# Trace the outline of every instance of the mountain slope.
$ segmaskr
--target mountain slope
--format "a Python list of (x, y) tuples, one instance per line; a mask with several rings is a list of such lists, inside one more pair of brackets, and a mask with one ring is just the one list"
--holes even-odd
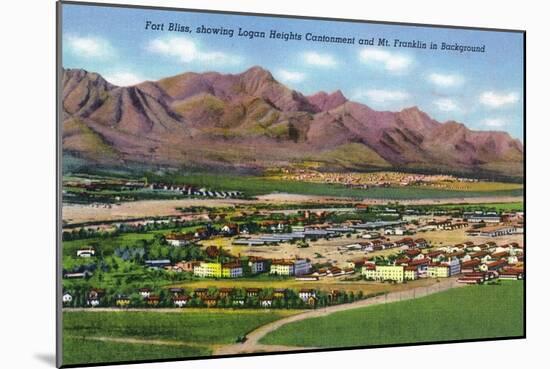
[(239, 74), (201, 73), (185, 73), (156, 81), (150, 81), (127, 87), (114, 86), (95, 73), (69, 69), (63, 71), (63, 142), (65, 151), (91, 162), (109, 164), (139, 163), (145, 165), (186, 167), (229, 168), (241, 170), (261, 170), (272, 167), (299, 165), (305, 161), (317, 161), (321, 167), (358, 169), (391, 168), (521, 176), (523, 165), (523, 144), (506, 133), (473, 131), (458, 122), (438, 122), (414, 106), (398, 112), (376, 111), (365, 105), (347, 100), (340, 90), (332, 93), (321, 92), (307, 97), (275, 80), (271, 73), (257, 66)]

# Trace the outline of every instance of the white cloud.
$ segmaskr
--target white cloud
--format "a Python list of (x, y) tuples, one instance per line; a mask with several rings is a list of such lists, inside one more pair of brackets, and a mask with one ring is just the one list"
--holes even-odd
[(412, 63), (412, 59), (410, 57), (403, 55), (389, 52), (384, 50), (374, 49), (364, 49), (359, 52), (359, 58), (361, 62), (369, 64), (381, 64), (386, 71), (393, 72), (402, 72), (409, 68)]
[(283, 82), (290, 83), (299, 83), (303, 81), (306, 77), (305, 73), (299, 72), (291, 71), (283, 69), (280, 69), (275, 72), (276, 77)]
[(490, 108), (500, 108), (505, 106), (514, 104), (519, 101), (519, 95), (513, 92), (505, 93), (501, 93), (493, 91), (485, 91), (480, 96), (480, 102), (484, 105), (488, 106)]
[(115, 51), (109, 41), (100, 37), (90, 36), (86, 36), (68, 35), (66, 39), (68, 50), (77, 57), (96, 58), (106, 58), (115, 54)]
[(379, 104), (383, 104), (399, 102), (407, 101), (410, 97), (409, 93), (405, 91), (399, 90), (370, 89), (368, 90), (358, 90), (352, 97), (359, 100), (366, 99), (374, 103)]
[(492, 128), (500, 128), (504, 127), (507, 123), (506, 120), (505, 120), (501, 118), (488, 118), (484, 120), (483, 119), (482, 123), (484, 126)]
[(325, 54), (314, 52), (306, 52), (303, 54), (303, 58), (306, 63), (311, 65), (323, 67), (332, 67), (337, 64), (337, 60), (330, 54)]
[(447, 112), (452, 111), (456, 111), (460, 110), (459, 106), (458, 105), (453, 99), (445, 98), (441, 98), (434, 101), (434, 104), (439, 110)]
[(109, 73), (105, 74), (104, 77), (107, 81), (117, 86), (130, 86), (135, 85), (144, 81), (148, 80), (139, 75), (135, 74), (131, 72), (123, 71), (115, 71), (117, 72)]
[(454, 74), (431, 73), (428, 77), (429, 81), (434, 84), (441, 87), (452, 87), (461, 85), (463, 82), (462, 76)]
[(183, 37), (172, 37), (170, 38), (160, 38), (150, 41), (147, 47), (148, 51), (168, 57), (173, 57), (184, 63), (197, 62), (201, 62), (209, 64), (227, 64), (234, 65), (242, 62), (242, 57), (218, 51), (214, 51), (202, 50), (197, 43), (190, 39)]

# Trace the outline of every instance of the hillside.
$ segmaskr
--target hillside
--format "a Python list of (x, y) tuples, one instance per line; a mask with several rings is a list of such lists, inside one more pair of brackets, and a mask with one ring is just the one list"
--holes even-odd
[(239, 74), (201, 73), (185, 73), (156, 81), (150, 81), (128, 87), (115, 87), (98, 74), (76, 69), (64, 69), (62, 78), (63, 120), (63, 149), (66, 154), (93, 165), (120, 166), (132, 165), (209, 168), (245, 171), (260, 171), (267, 168), (301, 165), (305, 162), (314, 162), (320, 168), (364, 170), (391, 168), (519, 177), (523, 176), (523, 144), (504, 132), (472, 131), (459, 122), (438, 122), (414, 106), (398, 112), (376, 111), (363, 104), (350, 101), (339, 90), (332, 93), (320, 92), (309, 97), (287, 87), (276, 80), (270, 72), (258, 66)]

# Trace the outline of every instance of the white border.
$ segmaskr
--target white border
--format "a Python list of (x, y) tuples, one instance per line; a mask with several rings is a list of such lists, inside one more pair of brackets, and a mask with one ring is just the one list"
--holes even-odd
[[(55, 2), (50, 0), (4, 2), (0, 30), (2, 37), (2, 112), (1, 119), (2, 197), (2, 288), (1, 312), (2, 368), (53, 368), (55, 344), (55, 195)], [(389, 0), (373, 3), (344, 0), (328, 3), (279, 0), (273, 2), (237, 0), (226, 2), (211, 0), (190, 1), (166, 0), (161, 1), (127, 0), (134, 4), (329, 17), (500, 28), (527, 29), (527, 118), (528, 168), (529, 176), (527, 192), (529, 225), (528, 230), (529, 266), (527, 340), (456, 344), (259, 357), (118, 366), (121, 368), (236, 368), (243, 369), (297, 367), (331, 368), (349, 366), (427, 368), (434, 367), (461, 368), (465, 366), (488, 367), (522, 367), (542, 361), (543, 348), (547, 349), (548, 306), (546, 273), (550, 259), (545, 254), (549, 246), (545, 232), (548, 214), (544, 206), (548, 201), (547, 191), (548, 123), (548, 35), (544, 8), (518, 1), (397, 1)]]

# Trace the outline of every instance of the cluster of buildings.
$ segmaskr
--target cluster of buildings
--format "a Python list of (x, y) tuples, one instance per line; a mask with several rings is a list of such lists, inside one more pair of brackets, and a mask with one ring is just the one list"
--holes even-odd
[(523, 212), (519, 212), (498, 214), (495, 212), (485, 212), (478, 211), (474, 212), (467, 212), (463, 214), (464, 220), (470, 224), (475, 225), (470, 229), (465, 232), (470, 236), (496, 237), (517, 234), (523, 234), (524, 230), (524, 216)]
[(486, 226), (477, 228), (471, 228), (465, 232), (470, 236), (496, 237), (523, 233), (523, 224), (513, 223), (509, 223), (511, 224), (506, 224)]
[(367, 280), (384, 281), (394, 281), (400, 283), (404, 282), (406, 280), (413, 280), (418, 279), (418, 274), (417, 270), (414, 266), (392, 265), (377, 265), (373, 263), (369, 263), (362, 267), (362, 274)]
[(173, 264), (168, 259), (152, 260), (146, 260), (145, 265), (150, 268), (161, 269), (179, 272), (192, 272), (194, 276), (205, 278), (239, 278), (244, 276), (249, 273), (253, 275), (261, 273), (268, 273), (273, 275), (290, 276), (300, 276), (310, 274), (312, 269), (311, 262), (307, 259), (266, 259), (261, 257), (249, 256), (245, 261), (236, 259), (228, 262), (208, 261), (183, 261)]
[(243, 276), (243, 268), (241, 263), (237, 262), (223, 263), (217, 262), (202, 262), (198, 265), (194, 266), (193, 273), (195, 276), (209, 278), (238, 278)]
[[(293, 231), (289, 233), (277, 232), (284, 228), (285, 221), (274, 222), (275, 226), (272, 230), (276, 233), (265, 234), (253, 237), (245, 237), (237, 238), (232, 241), (234, 245), (257, 246), (299, 241), (339, 237), (353, 233), (364, 231), (365, 238), (375, 238), (380, 237), (380, 233), (373, 232), (373, 230), (381, 229), (385, 235), (404, 235), (408, 231), (402, 226), (407, 223), (404, 221), (374, 221), (362, 223), (356, 222), (348, 222), (349, 224), (334, 225), (328, 224), (305, 227), (291, 227)], [(376, 237), (372, 237), (375, 233)]]
[(315, 182), (341, 184), (347, 186), (365, 188), (372, 187), (395, 186), (424, 185), (429, 184), (438, 187), (446, 187), (455, 182), (478, 182), (476, 179), (459, 178), (449, 175), (429, 175), (394, 172), (353, 173), (321, 172), (310, 170), (298, 170), (296, 171), (285, 171), (283, 175), (283, 179), (305, 182)]
[[(310, 273), (312, 268), (309, 260), (305, 259), (276, 259), (270, 260), (259, 257), (249, 257), (247, 263), (248, 268), (251, 274), (257, 274), (267, 272), (272, 275), (291, 276), (302, 276)], [(244, 276), (243, 264), (239, 261), (233, 261), (228, 263), (214, 262), (199, 262), (193, 266), (193, 274), (198, 277), (211, 278), (238, 278)]]
[(160, 183), (152, 183), (147, 187), (151, 190), (158, 191), (171, 192), (177, 194), (183, 195), (204, 197), (225, 198), (237, 198), (242, 197), (242, 192), (238, 191), (218, 191), (210, 190), (189, 185), (179, 185)]
[(258, 246), (264, 245), (307, 240), (325, 238), (331, 238), (354, 232), (354, 229), (346, 227), (328, 227), (324, 229), (304, 228), (303, 230), (295, 231), (288, 233), (278, 233), (262, 235), (256, 237), (240, 238), (235, 239), (232, 243), (235, 245)]
[(63, 186), (66, 187), (78, 188), (93, 192), (96, 191), (109, 190), (113, 190), (126, 191), (140, 189), (146, 186), (143, 181), (127, 180), (121, 180), (110, 178), (111, 179), (83, 178), (72, 180), (63, 180)]
[(306, 259), (296, 259), (292, 260), (286, 259), (272, 259), (269, 273), (274, 275), (291, 276), (300, 276), (309, 274), (311, 271), (311, 263)]
[(347, 250), (359, 250), (369, 252), (378, 251), (400, 247), (403, 248), (415, 248), (422, 249), (428, 247), (429, 243), (423, 238), (418, 238), (414, 239), (410, 237), (406, 237), (396, 241), (384, 241), (379, 239), (375, 239), (370, 241), (361, 241), (352, 243), (341, 247), (340, 249)]
[(355, 273), (355, 268), (352, 266), (341, 268), (334, 266), (333, 266), (325, 268), (321, 268), (314, 272), (310, 274), (310, 276), (317, 279), (320, 277), (335, 277), (352, 274)]
[(458, 220), (453, 221), (452, 219), (445, 219), (443, 220), (433, 220), (429, 221), (422, 225), (417, 228), (416, 231), (429, 231), (450, 230), (454, 230), (469, 227), (471, 225), (467, 222)]
[[(158, 307), (162, 306), (166, 307), (171, 306), (182, 308), (191, 305), (191, 301), (195, 300), (194, 306), (218, 307), (222, 302), (226, 305), (238, 307), (254, 305), (267, 308), (272, 307), (275, 301), (283, 301), (290, 298), (297, 298), (307, 305), (315, 306), (319, 298), (319, 291), (315, 289), (305, 288), (298, 290), (280, 288), (276, 289), (244, 288), (239, 289), (230, 287), (218, 288), (197, 288), (191, 291), (186, 291), (180, 287), (169, 288), (164, 298), (157, 294), (153, 293), (152, 289), (146, 287), (137, 289), (138, 299), (138, 306)], [(103, 306), (107, 304), (122, 308), (126, 308), (136, 303), (128, 295), (120, 294), (116, 295), (110, 302), (106, 302), (107, 297), (105, 289), (93, 288), (87, 293), (85, 301), (86, 306), (93, 307)], [(325, 294), (329, 302), (335, 302), (345, 291), (332, 290)], [(62, 301), (65, 306), (70, 306), (74, 298), (70, 292), (65, 291), (62, 297)]]
[[(361, 268), (362, 275), (368, 280), (401, 282), (423, 278), (446, 278), (456, 275), (463, 274), (459, 280), (470, 284), (472, 280), (479, 283), (488, 278), (485, 274), (502, 275), (508, 279), (523, 279), (523, 248), (516, 243), (510, 243), (501, 245), (491, 242), (477, 245), (469, 241), (464, 243), (446, 247), (442, 247), (425, 253), (418, 248), (408, 248), (390, 264), (384, 261), (379, 263), (369, 260), (365, 261)], [(484, 276), (481, 280), (473, 277), (479, 275), (470, 273), (480, 273)]]
[(464, 212), (463, 217), (467, 222), (472, 223), (501, 223), (501, 216), (495, 212), (488, 212), (476, 211), (474, 212)]
[[(270, 259), (254, 256), (249, 256), (247, 261), (242, 261), (234, 260), (228, 263), (216, 262), (192, 261), (181, 261), (171, 265), (168, 260), (156, 260), (154, 265), (149, 259), (145, 264), (152, 268), (158, 267), (167, 270), (178, 272), (191, 272), (195, 276), (203, 278), (238, 278), (243, 277), (249, 274), (254, 275), (261, 273), (269, 273), (270, 275), (287, 276), (294, 276), (300, 280), (317, 280), (321, 277), (336, 277), (355, 273), (354, 265), (341, 268), (333, 266), (318, 269), (314, 271), (310, 260), (306, 259)], [(249, 267), (245, 271), (245, 266)]]

